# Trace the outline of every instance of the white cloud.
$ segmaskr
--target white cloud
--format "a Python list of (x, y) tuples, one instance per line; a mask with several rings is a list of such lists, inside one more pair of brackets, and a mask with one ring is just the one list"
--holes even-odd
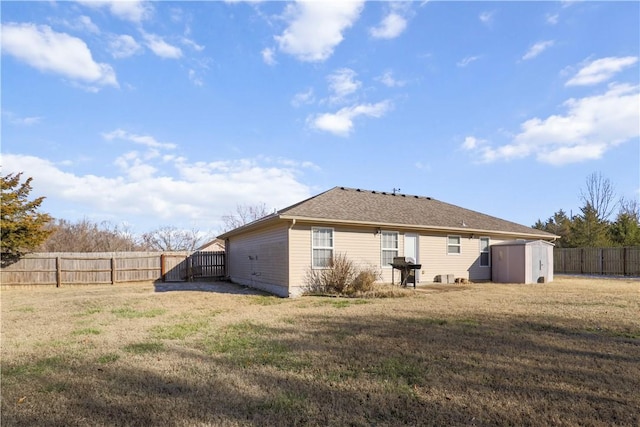
[(141, 51), (142, 47), (138, 44), (132, 36), (128, 35), (113, 35), (108, 42), (109, 50), (112, 56), (119, 59), (124, 58), (130, 57)]
[(527, 52), (523, 55), (522, 60), (529, 60), (535, 58), (543, 52), (550, 47), (554, 45), (554, 40), (548, 40), (539, 42), (538, 42), (531, 46)]
[(601, 158), (608, 150), (631, 139), (640, 137), (640, 86), (633, 86), (626, 84), (611, 84), (605, 93), (577, 99), (571, 98), (562, 105), (566, 108), (566, 114), (552, 115), (544, 119), (536, 118), (530, 119), (522, 123), (520, 131), (510, 143), (496, 148), (484, 144), (480, 145), (470, 139), (463, 144), (470, 151), (475, 150), (485, 162), (524, 158), (534, 154), (539, 162), (559, 165)]
[(79, 3), (92, 8), (100, 8), (105, 7), (115, 16), (121, 19), (137, 23), (139, 23), (150, 16), (152, 9), (148, 2), (140, 0), (78, 0)]
[(145, 39), (146, 45), (153, 53), (162, 58), (171, 59), (177, 59), (181, 58), (183, 54), (181, 49), (168, 43), (160, 36), (153, 34), (143, 33), (143, 38)]
[[(2, 25), (2, 52), (13, 56), (19, 60), (43, 72), (50, 72), (61, 75), (78, 83), (101, 86), (119, 86), (113, 68), (107, 64), (95, 62), (89, 49), (83, 40), (66, 34), (53, 31), (49, 26), (26, 23), (10, 23)], [(96, 86), (92, 87), (97, 90)]]
[(329, 132), (339, 136), (347, 136), (352, 132), (354, 124), (354, 119), (360, 116), (379, 118), (388, 112), (392, 106), (389, 101), (382, 101), (375, 104), (361, 104), (343, 108), (335, 113), (325, 113), (311, 116), (307, 119), (307, 123), (313, 128), (323, 131)]
[(157, 141), (154, 137), (146, 135), (139, 135), (131, 133), (121, 129), (116, 129), (114, 131), (102, 134), (103, 138), (110, 141), (116, 139), (128, 141), (133, 142), (137, 144), (143, 145), (150, 148), (167, 149), (173, 149), (177, 147), (176, 144), (170, 143), (164, 143)]
[(94, 34), (100, 34), (100, 30), (96, 24), (91, 20), (91, 18), (85, 15), (82, 15), (77, 17), (71, 21), (65, 20), (52, 20), (55, 22), (73, 30), (77, 31), (81, 31), (88, 32)]
[(205, 47), (206, 46), (201, 45), (190, 39), (186, 37), (182, 37), (181, 40), (182, 44), (189, 47), (194, 50), (198, 52), (204, 51)]
[(22, 117), (17, 115), (12, 112), (3, 110), (1, 115), (6, 118), (7, 122), (13, 125), (22, 126), (31, 126), (39, 123), (43, 118), (38, 116)]
[[(46, 206), (60, 206), (64, 214), (75, 211), (78, 218), (87, 216), (103, 220), (115, 218), (129, 223), (140, 232), (147, 231), (162, 225), (189, 226), (194, 224), (216, 230), (222, 225), (221, 216), (233, 212), (238, 204), (256, 204), (262, 202), (274, 208), (282, 208), (309, 197), (311, 189), (298, 181), (298, 176), (307, 165), (299, 163), (283, 164), (282, 159), (274, 160), (263, 158), (228, 160), (213, 162), (190, 162), (182, 157), (165, 156), (148, 159), (134, 152), (118, 157), (114, 163), (125, 174), (112, 177), (88, 174), (78, 174), (64, 170), (62, 166), (36, 156), (2, 153), (3, 171), (7, 173), (24, 171), (26, 175), (33, 177), (34, 194), (47, 195)], [(61, 217), (59, 213), (50, 211), (54, 216)], [(266, 181), (272, 185), (265, 186)]]
[(303, 105), (311, 104), (315, 101), (314, 92), (313, 88), (309, 87), (306, 91), (295, 94), (291, 102), (292, 105), (297, 108)]
[(347, 96), (357, 91), (362, 85), (360, 81), (356, 80), (357, 73), (353, 70), (348, 68), (342, 68), (327, 76), (327, 80), (329, 84), (329, 88), (332, 93), (330, 100), (331, 102), (336, 103), (343, 102)]
[(461, 147), (465, 150), (474, 150), (478, 148), (486, 143), (486, 141), (477, 138), (473, 136), (466, 136)]
[(459, 67), (465, 67), (481, 58), (480, 56), (468, 56), (460, 60), (456, 65)]
[(407, 28), (407, 20), (399, 14), (395, 12), (391, 12), (384, 18), (378, 26), (370, 29), (370, 35), (375, 38), (384, 39), (392, 39), (397, 37)]
[(384, 74), (376, 79), (386, 86), (389, 87), (401, 87), (405, 85), (407, 83), (404, 81), (395, 79), (392, 72), (387, 70)]
[(555, 25), (558, 23), (559, 19), (559, 14), (557, 13), (555, 14), (547, 14), (546, 17), (546, 21), (551, 25)]
[(196, 86), (200, 87), (204, 85), (204, 82), (202, 78), (198, 75), (197, 71), (193, 69), (189, 69), (188, 72), (188, 76), (191, 82)]
[(272, 48), (266, 48), (261, 51), (261, 53), (264, 63), (271, 66), (276, 64), (277, 63), (275, 59), (275, 50)]
[(486, 25), (491, 25), (493, 22), (495, 11), (483, 11), (478, 17), (481, 22)]
[(350, 0), (341, 2), (299, 1), (294, 4), (290, 4), (286, 7), (285, 16), (289, 24), (282, 34), (274, 37), (281, 51), (294, 56), (301, 61), (314, 62), (323, 62), (333, 54), (334, 48), (343, 41), (343, 32), (350, 27), (357, 20), (364, 5), (364, 0)]
[(625, 57), (608, 57), (595, 60), (589, 63), (579, 70), (577, 74), (568, 81), (567, 80), (566, 86), (571, 86), (592, 85), (600, 83), (610, 79), (617, 73), (624, 69), (633, 65), (638, 61), (638, 57), (629, 56)]

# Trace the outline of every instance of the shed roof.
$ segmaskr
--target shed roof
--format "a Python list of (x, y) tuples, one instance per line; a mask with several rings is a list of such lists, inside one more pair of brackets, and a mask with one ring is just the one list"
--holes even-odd
[(227, 237), (246, 228), (253, 228), (261, 223), (278, 219), (291, 219), (329, 223), (347, 223), (378, 226), (400, 226), (411, 228), (467, 232), (495, 232), (546, 239), (554, 239), (558, 236), (536, 229), (426, 197), (387, 192), (381, 192), (341, 187), (336, 187), (281, 210), (267, 217), (224, 234), (220, 237)]

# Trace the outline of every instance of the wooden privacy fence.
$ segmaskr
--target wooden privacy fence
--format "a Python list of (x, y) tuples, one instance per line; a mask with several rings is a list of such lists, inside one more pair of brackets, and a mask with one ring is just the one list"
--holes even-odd
[(594, 248), (554, 248), (554, 272), (561, 274), (588, 274), (613, 275), (640, 276), (640, 246), (634, 247)]
[(180, 252), (107, 252), (105, 253), (36, 253), (28, 255), (18, 261), (0, 270), (0, 285), (54, 285), (58, 287), (67, 284), (115, 284), (121, 282), (154, 281), (158, 280), (169, 281), (183, 281), (209, 277), (225, 277), (225, 252), (198, 252), (194, 253)]

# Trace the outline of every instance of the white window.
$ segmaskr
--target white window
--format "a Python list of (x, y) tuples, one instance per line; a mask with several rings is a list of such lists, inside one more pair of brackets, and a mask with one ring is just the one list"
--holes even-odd
[(381, 263), (382, 267), (390, 267), (389, 264), (393, 262), (393, 258), (398, 256), (398, 248), (399, 236), (398, 232), (387, 232), (383, 231), (381, 234)]
[(488, 267), (490, 264), (490, 239), (487, 237), (482, 237), (479, 239), (480, 249), (480, 267)]
[(333, 257), (333, 229), (329, 228), (312, 228), (312, 268), (328, 268)]
[(461, 237), (459, 236), (448, 236), (447, 239), (447, 253), (450, 254), (460, 254), (461, 252)]

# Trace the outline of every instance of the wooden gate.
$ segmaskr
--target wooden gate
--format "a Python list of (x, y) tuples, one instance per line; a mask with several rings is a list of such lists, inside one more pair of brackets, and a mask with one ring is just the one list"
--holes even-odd
[(176, 282), (191, 281), (203, 278), (222, 278), (226, 276), (225, 252), (196, 252), (190, 255), (184, 254), (163, 254), (161, 260), (162, 279), (166, 282)]

